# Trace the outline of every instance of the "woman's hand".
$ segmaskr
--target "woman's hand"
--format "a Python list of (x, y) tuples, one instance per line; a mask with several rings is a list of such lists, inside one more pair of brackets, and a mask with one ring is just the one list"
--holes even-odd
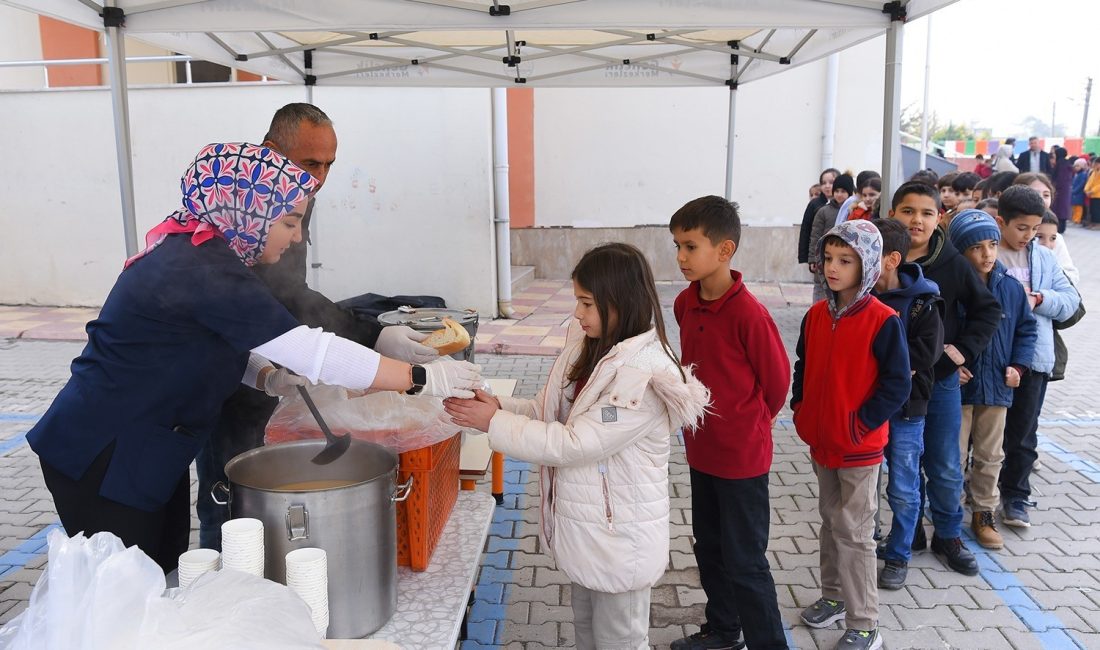
[(498, 399), (480, 390), (476, 390), (474, 399), (463, 399), (451, 398), (444, 400), (444, 408), (456, 425), (487, 432), (492, 418), (501, 407)]
[(297, 386), (303, 386), (307, 384), (307, 378), (294, 374), (285, 368), (279, 368), (277, 369), (272, 369), (263, 376), (259, 382), (262, 386), (265, 393), (272, 397), (289, 397), (297, 392)]

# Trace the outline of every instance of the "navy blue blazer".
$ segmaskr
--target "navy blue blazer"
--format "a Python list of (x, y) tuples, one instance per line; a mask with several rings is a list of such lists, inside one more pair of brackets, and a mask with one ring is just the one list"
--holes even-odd
[(1039, 151), (1039, 169), (1030, 169), (1031, 159), (1031, 150), (1026, 150), (1017, 156), (1016, 164), (1020, 173), (1033, 172), (1040, 172), (1050, 176), (1051, 170), (1049, 158), (1049, 153), (1044, 151)]
[(160, 246), (122, 272), (108, 296), (98, 318), (87, 324), (88, 344), (71, 365), (72, 376), (47, 411), (26, 437), (44, 463), (78, 481), (96, 457), (113, 442), (115, 446), (100, 492), (103, 497), (150, 512), (163, 508), (216, 424), (223, 403), (240, 384), (251, 350), (300, 325), (262, 282), (232, 251), (219, 236), (193, 247), (189, 234), (169, 235)]

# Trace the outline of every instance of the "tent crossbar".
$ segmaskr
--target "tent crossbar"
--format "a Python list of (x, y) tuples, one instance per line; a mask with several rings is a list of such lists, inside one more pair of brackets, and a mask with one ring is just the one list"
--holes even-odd
[[(281, 54), (277, 57), (300, 77), (304, 78), (305, 74), (304, 69), (300, 68), (284, 54)], [(272, 49), (275, 49), (273, 42), (260, 32), (254, 32), (255, 36), (268, 47)]]
[(817, 0), (820, 2), (837, 5), (850, 7), (860, 9), (865, 9), (875, 13), (882, 13), (883, 2), (872, 0)]
[[(357, 56), (361, 58), (385, 61), (390, 64), (367, 69), (356, 68), (315, 75), (318, 80), (348, 76), (368, 72), (379, 72), (412, 65), (408, 59), (381, 55), (333, 50), (333, 52)], [(454, 57), (450, 55), (446, 55), (434, 59), (421, 59), (417, 65), (430, 65), (437, 68), (463, 74), (475, 75), (503, 81), (514, 82), (514, 78), (506, 75), (486, 72), (452, 65), (442, 64), (435, 61)]]
[[(408, 65), (412, 64), (411, 60), (407, 58), (398, 57), (358, 50), (348, 50), (340, 48), (318, 48), (331, 53), (370, 59), (376, 59), (395, 63), (395, 66), (386, 66), (387, 68)], [(440, 61), (457, 58), (460, 56), (465, 56), (465, 53), (461, 55), (449, 53), (443, 53), (432, 57), (418, 59), (418, 64), (434, 64)], [(489, 45), (473, 50), (469, 52), (486, 52), (499, 49), (500, 45)]]
[(563, 47), (527, 42), (527, 47), (539, 49), (545, 51), (543, 53), (524, 56), (525, 60), (534, 60), (584, 52), (607, 47), (611, 47), (636, 43), (646, 39), (645, 34), (624, 38), (597, 44), (593, 44)]
[(307, 50), (318, 50), (325, 46), (335, 46), (351, 44), (361, 42), (367, 40), (372, 40), (369, 34), (361, 34), (321, 44), (316, 43), (300, 45), (274, 49), (265, 51), (245, 54), (246, 60), (282, 55)]
[(793, 60), (794, 57), (811, 38), (817, 33), (818, 29), (811, 29), (792, 49), (788, 55), (785, 58), (788, 62)]
[(92, 0), (78, 0), (83, 4), (93, 11), (98, 15), (103, 13), (103, 6), (100, 5)]
[(569, 4), (583, 1), (585, 0), (533, 0), (520, 6), (513, 5), (510, 10), (513, 12), (524, 11), (541, 8)]
[(413, 2), (443, 7), (460, 9), (474, 11), (481, 13), (485, 13), (489, 10), (488, 5), (464, 0), (410, 0)]
[(235, 60), (239, 58), (239, 54), (235, 51), (218, 36), (211, 32), (205, 32), (205, 35), (209, 38), (229, 54)]
[(759, 59), (749, 59), (745, 64), (737, 68), (736, 74), (733, 78), (735, 83), (739, 83), (741, 78), (753, 63)]
[(128, 16), (174, 8), (182, 6), (187, 6), (205, 3), (211, 0), (162, 0), (164, 1), (142, 6), (126, 12)]
[(749, 49), (743, 48), (734, 53), (724, 42), (720, 44), (716, 42), (712, 44), (702, 43), (695, 43), (679, 39), (659, 37), (656, 40), (664, 42), (702, 50), (712, 51), (724, 54), (731, 54), (735, 53), (746, 58), (753, 59), (760, 59), (778, 63), (781, 57), (760, 50), (756, 48)]
[[(496, 62), (501, 62), (501, 57), (490, 55), (478, 50), (465, 50), (460, 48), (442, 45), (426, 43), (417, 40), (389, 37), (382, 37), (381, 34), (377, 40), (388, 42), (411, 47), (420, 47), (436, 51), (449, 53), (458, 56), (468, 56)], [(500, 48), (501, 44), (493, 47)]]
[[(423, 4), (474, 11), (480, 13), (485, 13), (489, 11), (489, 6), (485, 4), (466, 0), (410, 0)], [(532, 0), (521, 5), (509, 5), (509, 14), (500, 14), (505, 16), (516, 12), (575, 3), (583, 0)], [(492, 4), (495, 11), (499, 11), (499, 0), (493, 0)]]
[[(533, 81), (602, 69), (607, 67), (607, 64), (618, 65), (623, 64), (623, 59), (589, 52), (575, 52), (574, 55), (604, 62), (600, 64), (528, 77), (528, 81)], [(725, 83), (726, 79), (686, 71), (664, 66), (653, 66), (654, 70), (687, 77), (700, 79), (720, 85)], [(638, 57), (629, 59), (631, 64), (640, 63), (672, 56), (695, 53), (697, 51), (690, 49), (686, 49)]]

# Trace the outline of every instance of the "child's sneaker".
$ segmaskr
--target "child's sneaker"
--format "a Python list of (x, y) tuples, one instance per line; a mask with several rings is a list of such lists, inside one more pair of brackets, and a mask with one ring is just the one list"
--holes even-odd
[(709, 624), (702, 624), (700, 631), (689, 636), (672, 642), (670, 648), (672, 650), (740, 650), (746, 646), (740, 634), (736, 639), (731, 640), (719, 633), (711, 630)]
[(815, 603), (803, 610), (800, 616), (802, 621), (807, 625), (819, 629), (829, 627), (834, 623), (841, 620), (845, 617), (846, 610), (844, 602), (820, 598)]
[(1025, 500), (1014, 500), (1003, 503), (1003, 520), (1006, 525), (1021, 528), (1029, 528), (1031, 524), (1028, 511), (1028, 507), (1033, 507), (1035, 503)]
[(843, 637), (836, 643), (835, 650), (877, 650), (882, 648), (883, 643), (881, 635), (879, 635), (877, 630), (861, 630), (847, 629)]
[(887, 559), (882, 570), (878, 574), (878, 586), (883, 589), (890, 590), (899, 590), (904, 586), (907, 576), (907, 563), (904, 561)]

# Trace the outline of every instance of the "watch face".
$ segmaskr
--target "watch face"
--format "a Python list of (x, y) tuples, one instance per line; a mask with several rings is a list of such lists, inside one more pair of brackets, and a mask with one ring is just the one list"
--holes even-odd
[(427, 376), (426, 370), (423, 366), (417, 365), (412, 365), (412, 379), (415, 386), (422, 387), (426, 384)]

